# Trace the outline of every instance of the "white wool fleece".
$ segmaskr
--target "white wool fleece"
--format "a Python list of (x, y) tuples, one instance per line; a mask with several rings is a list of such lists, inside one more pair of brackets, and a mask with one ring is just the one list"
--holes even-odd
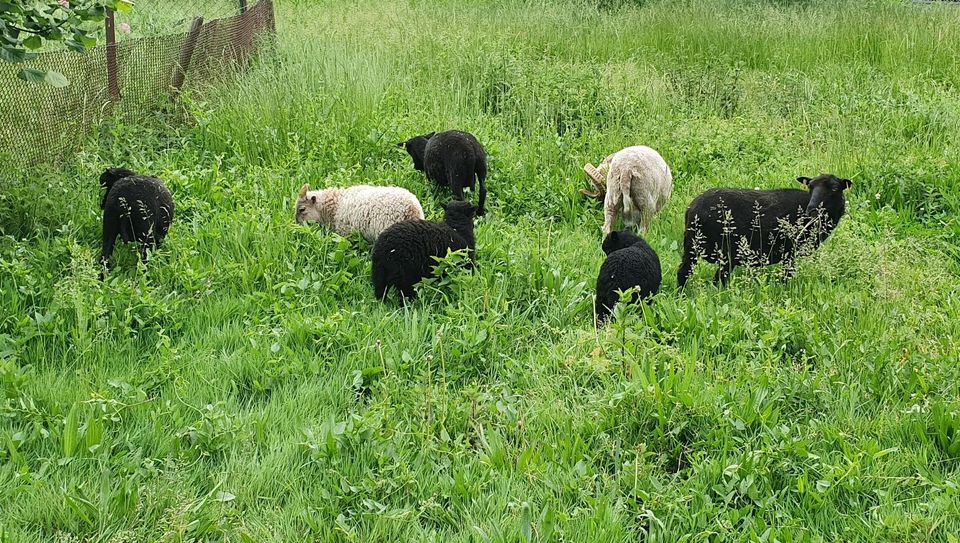
[(309, 185), (305, 184), (301, 187), (297, 204), (297, 223), (316, 222), (333, 228), (339, 235), (348, 236), (358, 230), (369, 242), (374, 242), (382, 232), (395, 223), (406, 220), (424, 218), (423, 210), (416, 196), (405, 189), (398, 187), (384, 187), (361, 185), (345, 188), (330, 188), (321, 190), (309, 191)]
[(639, 226), (640, 233), (646, 233), (653, 217), (668, 201), (672, 193), (672, 174), (665, 160), (652, 148), (645, 146), (631, 146), (623, 149), (604, 159), (597, 170), (606, 174), (607, 179), (604, 205), (605, 213), (603, 231), (604, 237), (613, 230), (618, 212), (622, 209), (624, 226)]

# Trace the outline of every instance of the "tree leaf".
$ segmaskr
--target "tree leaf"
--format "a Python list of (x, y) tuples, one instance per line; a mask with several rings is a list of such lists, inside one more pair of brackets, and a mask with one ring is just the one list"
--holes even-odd
[(43, 41), (41, 37), (35, 35), (23, 40), (23, 45), (29, 49), (35, 50), (41, 48)]
[(4, 46), (0, 48), (0, 59), (13, 63), (19, 63), (30, 59), (30, 54), (20, 48), (12, 46)]
[(45, 75), (44, 80), (47, 84), (57, 88), (62, 88), (68, 86), (70, 83), (68, 79), (62, 74), (56, 71), (48, 70)]
[(131, 0), (118, 0), (116, 4), (116, 10), (121, 13), (126, 13), (131, 11), (134, 6), (134, 2)]
[(30, 82), (43, 82), (49, 85), (58, 88), (69, 86), (69, 80), (63, 75), (58, 72), (51, 70), (46, 71), (36, 69), (28, 68), (20, 71), (17, 75), (22, 80)]
[(74, 51), (78, 52), (82, 52), (85, 48), (84, 44), (76, 40), (72, 39), (68, 39), (63, 42), (65, 46)]

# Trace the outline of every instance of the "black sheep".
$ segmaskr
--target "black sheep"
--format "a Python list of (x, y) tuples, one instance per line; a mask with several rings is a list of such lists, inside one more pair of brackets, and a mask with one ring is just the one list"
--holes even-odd
[(402, 221), (394, 224), (381, 233), (375, 243), (372, 254), (372, 278), (375, 298), (383, 300), (391, 287), (397, 288), (404, 299), (413, 299), (416, 295), (414, 285), (433, 274), (433, 269), (437, 262), (432, 257), (445, 257), (448, 251), (467, 249), (472, 262), (475, 246), (473, 219), (477, 208), (468, 202), (452, 201), (445, 206), (444, 223), (436, 223), (419, 219)]
[(625, 291), (631, 288), (636, 288), (630, 302), (635, 302), (639, 299), (648, 299), (659, 291), (662, 279), (661, 265), (658, 255), (645, 240), (628, 230), (611, 232), (603, 241), (602, 248), (607, 257), (602, 265), (597, 279), (595, 308), (597, 328), (603, 326), (619, 299), (618, 291)]
[(851, 181), (828, 174), (821, 174), (815, 178), (797, 177), (798, 181), (806, 186), (808, 190), (792, 189), (756, 190), (734, 189), (711, 189), (696, 197), (686, 211), (683, 260), (678, 272), (678, 286), (682, 290), (699, 258), (720, 265), (713, 280), (718, 284), (726, 284), (733, 269), (736, 265), (761, 266), (784, 263), (784, 278), (789, 278), (793, 272), (796, 259), (818, 247), (837, 225), (845, 211), (844, 191), (852, 186)]
[(412, 158), (416, 170), (425, 172), (428, 179), (441, 186), (448, 186), (452, 189), (455, 200), (464, 200), (464, 188), (474, 189), (476, 177), (479, 181), (479, 198), (477, 208), (477, 217), (485, 214), (486, 187), (485, 180), (487, 173), (486, 155), (483, 147), (471, 133), (453, 130), (439, 133), (432, 133), (414, 137), (397, 145), (405, 148)]
[(100, 177), (100, 185), (106, 189), (101, 206), (103, 210), (103, 233), (101, 263), (106, 267), (112, 254), (117, 236), (120, 235), (125, 243), (138, 242), (141, 259), (146, 262), (148, 255), (148, 249), (159, 247), (169, 230), (174, 214), (174, 204), (171, 193), (161, 181), (154, 177), (141, 176), (130, 170), (122, 168), (108, 168)]

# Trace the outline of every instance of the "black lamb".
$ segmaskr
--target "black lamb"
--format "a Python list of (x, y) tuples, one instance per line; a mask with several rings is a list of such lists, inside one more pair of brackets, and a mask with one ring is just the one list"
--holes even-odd
[(416, 296), (414, 285), (433, 274), (433, 269), (437, 262), (431, 257), (445, 257), (448, 251), (467, 249), (471, 262), (474, 256), (475, 242), (473, 221), (477, 207), (467, 202), (452, 201), (445, 206), (444, 223), (436, 223), (419, 219), (402, 221), (394, 224), (381, 233), (375, 243), (372, 254), (372, 278), (375, 298), (384, 300), (390, 288), (395, 287), (404, 299), (412, 299)]
[(414, 137), (397, 145), (405, 148), (412, 158), (416, 170), (425, 172), (428, 179), (441, 186), (448, 186), (452, 189), (455, 200), (464, 200), (464, 188), (474, 189), (476, 177), (479, 181), (479, 198), (477, 208), (477, 216), (484, 216), (486, 193), (485, 179), (487, 174), (486, 154), (484, 148), (471, 133), (454, 130), (428, 134)]
[(618, 292), (632, 288), (636, 289), (630, 301), (634, 303), (639, 299), (648, 299), (659, 291), (662, 279), (661, 265), (658, 255), (644, 239), (628, 230), (610, 232), (603, 241), (602, 248), (607, 257), (602, 265), (597, 279), (595, 308), (597, 328), (604, 325), (620, 298)]
[(682, 290), (699, 258), (720, 265), (713, 280), (718, 284), (726, 284), (734, 267), (740, 265), (756, 267), (784, 263), (783, 278), (788, 279), (794, 271), (797, 258), (814, 250), (824, 241), (838, 224), (845, 211), (844, 191), (852, 186), (852, 181), (829, 174), (821, 174), (815, 178), (801, 177), (796, 179), (809, 190), (795, 189), (753, 190), (737, 189), (711, 189), (696, 197), (686, 211), (683, 260), (678, 272), (678, 287)]
[(141, 176), (128, 169), (122, 168), (108, 168), (100, 177), (100, 185), (106, 189), (101, 206), (103, 210), (103, 234), (101, 264), (107, 266), (113, 251), (118, 234), (125, 243), (134, 242), (138, 243), (141, 259), (146, 263), (148, 256), (148, 250), (159, 247), (169, 230), (174, 214), (174, 203), (171, 193), (163, 183), (155, 177)]

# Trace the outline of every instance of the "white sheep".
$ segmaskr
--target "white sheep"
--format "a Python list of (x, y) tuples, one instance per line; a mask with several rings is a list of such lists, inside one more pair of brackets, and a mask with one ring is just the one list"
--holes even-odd
[(596, 169), (589, 163), (583, 168), (592, 179), (598, 190), (594, 192), (580, 191), (586, 195), (599, 198), (605, 190), (604, 202), (605, 220), (602, 228), (604, 236), (608, 235), (613, 229), (618, 212), (622, 209), (624, 225), (634, 227), (638, 225), (641, 233), (646, 233), (653, 217), (666, 203), (672, 194), (672, 175), (669, 167), (663, 158), (652, 148), (645, 146), (631, 146), (623, 149), (605, 158)]
[(425, 219), (422, 207), (414, 194), (400, 187), (385, 187), (362, 185), (345, 188), (332, 188), (310, 191), (309, 184), (304, 184), (300, 189), (296, 207), (296, 220), (299, 225), (305, 222), (317, 222), (333, 228), (339, 235), (348, 236), (358, 230), (369, 242), (374, 242), (384, 230), (397, 222), (414, 219)]

